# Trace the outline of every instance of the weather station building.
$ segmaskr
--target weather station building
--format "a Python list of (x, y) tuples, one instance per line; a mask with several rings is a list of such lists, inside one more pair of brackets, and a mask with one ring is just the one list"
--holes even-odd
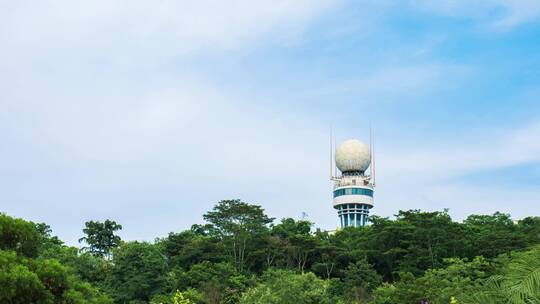
[(366, 225), (370, 210), (373, 206), (374, 190), (375, 185), (374, 180), (374, 166), (372, 163), (372, 151), (368, 145), (356, 139), (351, 139), (345, 141), (335, 149), (334, 155), (331, 154), (331, 179), (334, 183), (333, 190), (333, 207), (337, 210), (341, 228), (350, 227), (361, 227)]

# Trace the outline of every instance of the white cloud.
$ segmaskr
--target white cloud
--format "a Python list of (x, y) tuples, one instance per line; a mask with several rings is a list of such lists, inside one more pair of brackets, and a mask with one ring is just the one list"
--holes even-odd
[(473, 185), (465, 183), (452, 183), (448, 182), (436, 184), (418, 184), (413, 192), (409, 189), (414, 185), (408, 184), (409, 188), (403, 187), (403, 192), (399, 192), (391, 193), (379, 191), (379, 212), (384, 211), (385, 215), (397, 211), (384, 205), (384, 202), (400, 201), (401, 210), (413, 209), (417, 209), (433, 211), (440, 211), (446, 208), (450, 209), (450, 214), (457, 220), (461, 220), (472, 214), (491, 214), (497, 211), (511, 214), (512, 217), (517, 219), (538, 214), (538, 209), (535, 205), (538, 201), (539, 191), (531, 188), (518, 188), (502, 184), (495, 184), (487, 186)]
[(340, 100), (346, 100), (345, 103), (350, 102), (348, 97), (355, 96), (355, 105), (363, 105), (370, 109), (376, 105), (402, 103), (413, 103), (434, 93), (441, 94), (458, 89), (464, 83), (470, 80), (477, 72), (474, 68), (464, 65), (441, 63), (410, 64), (400, 61), (396, 61), (372, 68), (359, 70), (359, 74), (346, 79), (327, 79), (323, 84), (306, 88), (301, 97), (305, 98), (322, 99), (331, 104), (344, 106)]
[(453, 177), (477, 171), (515, 166), (532, 162), (540, 162), (540, 123), (534, 122), (518, 129), (505, 131), (495, 130), (491, 133), (477, 134), (470, 134), (450, 139), (440, 146), (418, 143), (410, 143), (405, 150), (392, 150), (390, 154), (380, 156), (385, 158), (386, 163), (381, 165), (381, 169), (400, 171), (419, 178), (425, 177), (431, 180), (437, 177)]
[(0, 13), (0, 24), (3, 29), (0, 33), (1, 41), (5, 48), (15, 48), (19, 51), (48, 55), (52, 53), (73, 56), (73, 52), (87, 53), (90, 49), (96, 56), (113, 56), (120, 59), (124, 56), (145, 55), (159, 56), (174, 56), (190, 54), (196, 51), (211, 52), (243, 48), (264, 35), (275, 33), (282, 38), (291, 38), (301, 31), (308, 21), (336, 5), (337, 1), (331, 0), (269, 1), (249, 0), (220, 1), (212, 0), (190, 1), (171, 1), (167, 0), (151, 1), (138, 0), (88, 1), (48, 0), (50, 1), (11, 1), (2, 5), (3, 9)]
[[(56, 224), (59, 213), (71, 213), (72, 220), (78, 219), (78, 225), (91, 217), (116, 217), (130, 228), (129, 238), (149, 238), (178, 228), (176, 219), (162, 220), (173, 214), (179, 215), (183, 223), (191, 224), (200, 221), (201, 215), (219, 199), (239, 197), (263, 204), (272, 214), (280, 216), (292, 215), (286, 204), (292, 200), (300, 201), (315, 183), (326, 185), (325, 158), (326, 130), (321, 130), (320, 123), (297, 113), (293, 115), (277, 108), (259, 107), (255, 96), (248, 100), (227, 95), (217, 87), (184, 79), (177, 79), (178, 86), (134, 86), (127, 92), (122, 88), (111, 92), (105, 87), (98, 86), (96, 91), (86, 92), (78, 87), (67, 91), (50, 83), (29, 78), (24, 90), (18, 90), (10, 95), (10, 99), (17, 102), (2, 104), (0, 138), (17, 138), (13, 141), (5, 141), (11, 148), (1, 152), (3, 189), (0, 204), (10, 213)], [(78, 226), (63, 232), (63, 237), (73, 241), (78, 235)], [(162, 223), (149, 230), (136, 226), (144, 221)], [(288, 201), (280, 201), (275, 198), (289, 192)], [(40, 100), (43, 93), (47, 98), (47, 103)], [(43, 86), (44, 90), (30, 91)]]
[(540, 2), (535, 0), (455, 0), (437, 1), (417, 0), (413, 0), (412, 4), (422, 9), (453, 17), (468, 18), (476, 20), (481, 24), (496, 30), (509, 30), (517, 26), (536, 20), (540, 17)]
[[(10, 151), (3, 151), (2, 171), (8, 174), (23, 174), (21, 181), (6, 176), (1, 203), (8, 204), (10, 213), (25, 215), (39, 213), (38, 220), (61, 224), (50, 219), (60, 215), (55, 210), (71, 214), (72, 227), (64, 228), (62, 237), (73, 240), (79, 236), (77, 228), (86, 219), (109, 217), (117, 219), (130, 229), (126, 237), (151, 239), (174, 229), (182, 229), (200, 220), (200, 216), (218, 199), (236, 197), (261, 204), (275, 217), (296, 216), (305, 210), (320, 227), (334, 229), (336, 222), (330, 203), (330, 185), (327, 179), (327, 126), (316, 117), (288, 112), (288, 108), (270, 107), (257, 101), (259, 96), (238, 96), (229, 94), (217, 86), (187, 78), (178, 77), (167, 81), (176, 85), (140, 83), (135, 79), (125, 83), (116, 80), (96, 81), (88, 91), (85, 83), (72, 82), (67, 89), (56, 81), (29, 77), (25, 83), (12, 92), (0, 112), (2, 138), (20, 137)], [(468, 208), (476, 198), (480, 200), (478, 206), (485, 206), (487, 200), (494, 203), (484, 210), (499, 209), (505, 211), (502, 199), (495, 201), (496, 191), (452, 184), (447, 180), (472, 172), (539, 161), (540, 149), (537, 138), (540, 124), (532, 123), (519, 129), (506, 132), (496, 131), (449, 138), (446, 145), (437, 145), (421, 136), (406, 135), (415, 140), (405, 143), (394, 138), (404, 134), (402, 130), (377, 149), (379, 183), (375, 213), (389, 215), (401, 208), (439, 209), (449, 207), (460, 216), (473, 209), (463, 208), (456, 212), (453, 205), (448, 205), (453, 195), (468, 195)], [(359, 84), (371, 94), (386, 93), (391, 86), (396, 96), (431, 85), (443, 73), (439, 70), (409, 67), (390, 71), (383, 69)], [(534, 198), (531, 194), (518, 196), (520, 206)], [(422, 75), (415, 80), (407, 79), (414, 75)], [(33, 175), (30, 180), (24, 173)], [(41, 96), (48, 97), (44, 103)]]
[(388, 143), (378, 148), (378, 181), (377, 212), (388, 215), (399, 209), (441, 210), (449, 207), (452, 214), (461, 219), (471, 213), (491, 213), (497, 211), (507, 212), (517, 217), (524, 217), (538, 210), (530, 204), (536, 202), (540, 194), (538, 189), (527, 187), (516, 187), (515, 183), (501, 184), (495, 183), (488, 186), (479, 184), (471, 184), (469, 179), (462, 180), (462, 177), (479, 172), (489, 172), (533, 163), (540, 164), (540, 121), (534, 121), (517, 129), (504, 131), (496, 130), (447, 138), (446, 143), (438, 146), (429, 141), (419, 142), (409, 142), (406, 146), (398, 143)]
[[(308, 118), (290, 114), (277, 108), (257, 105), (257, 95), (250, 100), (229, 94), (224, 89), (210, 83), (193, 68), (185, 68), (183, 64), (200, 55), (211, 54), (225, 55), (233, 51), (237, 56), (259, 45), (279, 43), (301, 38), (302, 31), (314, 19), (336, 6), (340, 1), (327, 0), (273, 1), (100, 1), (0, 1), (0, 139), (11, 148), (0, 151), (2, 188), (0, 202), (3, 211), (35, 220), (50, 222), (63, 238), (73, 241), (79, 236), (79, 226), (89, 218), (113, 217), (130, 229), (129, 238), (151, 238), (199, 221), (202, 213), (219, 199), (238, 196), (265, 204), (278, 193), (293, 192), (291, 198), (302, 196), (302, 191), (291, 190), (292, 180), (283, 178), (284, 172), (306, 171), (309, 176), (320, 176), (308, 173), (318, 170), (317, 144), (327, 142), (319, 139), (318, 123)], [(276, 201), (271, 207), (278, 216), (287, 202)]]
[[(327, 128), (325, 122), (301, 105), (291, 114), (288, 110), (293, 98), (289, 96), (278, 105), (259, 101), (262, 97), (248, 89), (236, 95), (199, 75), (196, 68), (185, 68), (176, 61), (189, 62), (192, 57), (207, 53), (243, 52), (259, 44), (297, 38), (311, 20), (338, 5), (341, 1), (128, 1), (0, 1), (0, 132), (0, 139), (11, 148), (0, 151), (2, 188), (0, 199), (1, 210), (53, 224), (64, 239), (75, 240), (85, 219), (109, 217), (119, 220), (129, 230), (128, 237), (149, 239), (175, 229), (183, 229), (200, 220), (200, 215), (219, 199), (237, 197), (264, 205), (274, 217), (295, 216), (306, 210), (320, 227), (333, 228), (337, 222), (330, 204), (330, 184), (327, 180)], [(455, 185), (441, 186), (446, 179), (475, 171), (538, 161), (540, 124), (532, 124), (519, 130), (497, 134), (474, 134), (465, 138), (456, 135), (452, 144), (438, 147), (418, 137), (407, 146), (397, 141), (381, 146), (378, 154), (380, 183), (375, 211), (387, 215), (401, 208), (423, 207), (425, 202), (439, 201), (437, 207), (444, 206), (460, 188)], [(400, 100), (401, 95), (417, 96), (448, 85), (448, 77), (467, 75), (467, 67), (431, 64), (403, 65), (398, 62), (380, 67), (356, 79), (313, 89), (316, 95), (344, 94), (376, 99)], [(524, 18), (516, 5), (514, 12), (517, 24)], [(468, 191), (488, 191), (469, 186)], [(491, 202), (496, 192), (484, 197)], [(175, 66), (165, 72), (163, 66)], [(442, 8), (452, 12), (459, 8)]]
[(493, 26), (497, 28), (507, 29), (532, 21), (537, 20), (540, 16), (540, 2), (535, 0), (498, 0), (495, 2), (504, 7), (506, 11), (502, 17), (498, 19), (493, 22)]
[(366, 99), (364, 102), (375, 99), (379, 101), (382, 99), (398, 100), (406, 94), (410, 94), (417, 97), (422, 94), (435, 90), (440, 89), (443, 85), (447, 87), (452, 86), (448, 83), (441, 80), (459, 78), (455, 75), (465, 76), (468, 72), (468, 68), (459, 66), (430, 64), (410, 65), (395, 62), (395, 65), (379, 67), (373, 71), (367, 72), (355, 79), (342, 80), (334, 84), (330, 84), (320, 89), (315, 89), (311, 94), (323, 95), (336, 94), (350, 94), (359, 95)]

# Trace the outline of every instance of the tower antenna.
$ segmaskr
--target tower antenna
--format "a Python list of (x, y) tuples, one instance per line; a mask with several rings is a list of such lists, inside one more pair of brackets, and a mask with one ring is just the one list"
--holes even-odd
[(333, 145), (332, 147), (333, 139), (333, 134), (332, 125), (330, 128), (330, 147), (329, 162), (330, 168), (329, 166), (330, 172), (329, 170), (330, 180), (333, 180)]
[(373, 179), (373, 145), (372, 136), (373, 134), (371, 122), (369, 124), (369, 133), (370, 131), (369, 138), (369, 148), (371, 165), (370, 166), (370, 176), (369, 174), (370, 179)]
[(337, 170), (337, 166), (335, 164), (335, 152), (337, 148), (336, 139), (335, 135), (333, 139), (334, 149), (333, 147), (334, 155), (334, 177), (337, 177), (338, 175)]
[(374, 131), (371, 132), (373, 132), (372, 137), (372, 153), (371, 151), (372, 155), (372, 159), (373, 173), (372, 171), (373, 177), (373, 186), (375, 187), (376, 182), (375, 177), (376, 179), (376, 173), (375, 156), (375, 138)]

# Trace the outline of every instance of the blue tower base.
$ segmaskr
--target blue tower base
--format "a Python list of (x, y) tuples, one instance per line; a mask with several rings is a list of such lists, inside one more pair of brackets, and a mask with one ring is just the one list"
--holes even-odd
[(338, 210), (338, 215), (340, 219), (341, 228), (350, 227), (361, 227), (365, 226), (368, 220), (369, 212), (372, 206), (365, 204), (353, 203), (348, 204), (342, 204), (334, 207)]

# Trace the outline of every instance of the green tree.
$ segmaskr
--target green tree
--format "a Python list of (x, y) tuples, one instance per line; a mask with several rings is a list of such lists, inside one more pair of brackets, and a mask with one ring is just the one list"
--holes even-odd
[[(358, 240), (362, 240), (361, 236), (349, 240), (349, 246), (355, 246), (355, 240), (356, 238), (357, 247), (361, 247), (367, 256), (369, 262), (373, 264), (375, 268), (383, 277), (387, 281), (395, 281), (395, 274), (399, 271), (400, 265), (405, 259), (407, 252), (407, 242), (412, 239), (411, 234), (413, 233), (414, 227), (409, 223), (405, 221), (393, 221), (389, 219), (372, 216), (370, 219), (372, 225), (366, 229), (363, 229), (365, 234), (365, 241), (359, 244)], [(351, 231), (356, 229), (347, 229)]]
[(59, 263), (57, 260), (51, 259), (41, 259), (39, 260), (31, 260), (27, 262), (34, 273), (36, 273), (41, 281), (44, 285), (47, 290), (52, 294), (56, 302), (60, 302), (63, 297), (64, 292), (70, 288), (70, 282), (68, 281), (69, 273), (67, 268)]
[(166, 283), (167, 265), (164, 257), (156, 246), (145, 242), (130, 242), (122, 245), (114, 251), (112, 262), (113, 266), (111, 270), (111, 275), (109, 285), (110, 293), (114, 295), (117, 301), (122, 303), (136, 300), (143, 301), (149, 301), (153, 295), (158, 294), (166, 287)]
[(285, 250), (287, 243), (287, 241), (278, 236), (269, 234), (264, 237), (264, 245), (259, 248), (259, 252), (261, 256), (263, 256), (264, 269), (278, 265), (283, 265), (283, 262), (285, 254)]
[(38, 224), (10, 217), (4, 214), (0, 214), (0, 303), (63, 303), (76, 304), (99, 303), (111, 303), (111, 299), (92, 286), (82, 281), (72, 268), (63, 264), (60, 260), (77, 260), (77, 249), (65, 246), (57, 237), (52, 236), (50, 227), (43, 223)]
[(239, 272), (234, 266), (229, 263), (221, 263), (213, 264), (206, 261), (193, 265), (189, 270), (185, 271), (179, 267), (175, 269), (169, 274), (169, 278), (173, 280), (171, 288), (183, 291), (189, 290), (189, 288), (195, 288), (201, 291), (207, 303), (211, 304), (218, 303), (236, 303), (240, 294), (246, 289), (250, 282), (248, 278)]
[(507, 214), (471, 215), (462, 223), (453, 222), (447, 212), (400, 211), (394, 219), (371, 216), (371, 226), (342, 228), (335, 233), (312, 231), (312, 223), (287, 218), (275, 225), (260, 206), (249, 205), (238, 200), (220, 202), (204, 216), (207, 225), (194, 225), (188, 230), (170, 234), (154, 243), (134, 242), (123, 244), (116, 234), (121, 226), (112, 221), (86, 223), (84, 240), (88, 245), (83, 251), (64, 245), (45, 223), (34, 223), (0, 214), (0, 303), (75, 304), (113, 303), (111, 299), (99, 289), (106, 290), (119, 304), (172, 303), (177, 289), (183, 298), (177, 296), (177, 301), (189, 301), (196, 304), (338, 303), (407, 304), (427, 299), (430, 304), (447, 304), (452, 301), (462, 304), (525, 304), (540, 303), (540, 251), (540, 242), (540, 217), (527, 217), (515, 223)]
[(518, 228), (526, 242), (527, 246), (535, 245), (540, 243), (540, 217), (528, 217), (521, 219), (518, 223)]
[(382, 283), (382, 277), (372, 268), (365, 259), (364, 259), (350, 265), (344, 272), (345, 274), (343, 281), (344, 292), (347, 299), (355, 303), (363, 303), (371, 299), (371, 292)]
[(310, 258), (314, 253), (316, 246), (316, 241), (314, 237), (311, 233), (311, 229), (312, 223), (308, 221), (296, 221), (291, 218), (285, 218), (278, 224), (272, 227), (271, 233), (281, 238), (284, 242), (284, 247), (286, 255), (286, 265), (289, 267), (295, 267), (299, 272), (304, 272), (306, 268), (310, 266), (309, 264)]
[(62, 245), (54, 246), (49, 247), (40, 254), (40, 258), (45, 259), (57, 259), (61, 264), (70, 268), (72, 272), (84, 281), (92, 283), (92, 285), (99, 287), (103, 287), (106, 279), (110, 272), (112, 266), (109, 260), (103, 258), (86, 252), (82, 253), (79, 252), (78, 248)]
[(11, 250), (15, 251), (19, 254), (29, 257), (36, 257), (41, 244), (41, 237), (40, 233), (34, 224), (25, 220), (11, 217), (0, 212), (0, 249), (5, 250)]
[(234, 264), (240, 271), (244, 270), (249, 249), (251, 244), (249, 242), (258, 237), (262, 237), (263, 234), (268, 231), (267, 225), (274, 220), (266, 216), (263, 209), (260, 206), (247, 204), (239, 200), (225, 200), (219, 202), (212, 210), (206, 213), (203, 217), (209, 224), (207, 228), (210, 234), (218, 238), (227, 246), (229, 254)]
[(283, 270), (270, 270), (263, 275), (261, 283), (244, 293), (240, 301), (241, 304), (315, 304), (338, 303), (330, 297), (328, 290), (328, 282), (316, 277), (313, 273), (297, 274), (291, 271)]
[(51, 259), (34, 259), (17, 256), (15, 252), (4, 251), (0, 250), (0, 303), (21, 304), (31, 303), (44, 304), (95, 304), (109, 304), (113, 301), (107, 296), (88, 284), (80, 281), (78, 277), (72, 274), (69, 268), (60, 264), (57, 260)]
[(15, 252), (9, 252), (0, 250), (0, 303), (24, 304), (28, 303), (47, 304), (53, 304), (53, 296), (46, 288), (36, 273), (32, 271), (27, 267), (19, 263)]
[(361, 229), (363, 236), (357, 236), (357, 252), (353, 255), (356, 261), (359, 255), (367, 256), (368, 260), (386, 281), (395, 281), (397, 272), (409, 272), (417, 276), (427, 270), (442, 267), (444, 258), (456, 257), (458, 258), (467, 256), (466, 251), (470, 243), (466, 237), (466, 230), (459, 224), (452, 221), (446, 210), (442, 212), (422, 212), (418, 210), (399, 211), (394, 220), (374, 216), (370, 218), (372, 225)]
[(162, 246), (163, 253), (168, 257), (170, 267), (174, 267), (179, 266), (185, 268), (189, 268), (193, 265), (204, 261), (208, 261), (214, 263), (224, 262), (227, 258), (224, 246), (213, 237), (196, 232), (192, 230), (189, 230), (178, 233), (170, 233), (166, 238), (159, 240), (160, 246)]
[(114, 304), (113, 300), (107, 295), (103, 293), (88, 283), (73, 279), (70, 283), (70, 288), (64, 292), (63, 297), (63, 302), (59, 303), (74, 304)]
[(121, 230), (122, 226), (113, 221), (107, 219), (104, 223), (97, 221), (90, 221), (86, 222), (83, 232), (86, 236), (79, 239), (79, 243), (85, 242), (88, 246), (82, 248), (82, 251), (86, 251), (96, 255), (108, 257), (113, 249), (119, 246), (121, 242), (121, 238), (114, 232)]
[(520, 232), (517, 224), (511, 219), (510, 215), (497, 212), (492, 215), (471, 215), (463, 222), (467, 232), (464, 238), (474, 245), (470, 249), (469, 257), (479, 256), (480, 255), (489, 258), (493, 258), (503, 253), (508, 254), (514, 250), (527, 248), (526, 236)]
[(179, 291), (176, 291), (176, 292), (172, 298), (172, 304), (194, 304), (192, 301), (185, 297), (183, 293)]
[(528, 251), (514, 254), (505, 264), (501, 272), (484, 281), (483, 285), (472, 292), (472, 296), (464, 295), (463, 300), (459, 302), (471, 304), (523, 304), (540, 303), (540, 247), (537, 246)]
[(461, 256), (460, 249), (463, 245), (463, 241), (459, 238), (462, 233), (460, 229), (459, 224), (452, 221), (446, 210), (442, 212), (421, 212), (418, 210), (411, 210), (409, 211), (400, 211), (397, 216), (396, 221), (406, 223), (412, 227), (408, 236), (409, 238), (402, 241), (407, 251), (404, 260), (400, 265), (399, 270), (411, 272), (415, 274), (419, 274), (428, 269), (433, 269), (442, 267), (444, 258)]
[(54, 250), (61, 247), (65, 244), (56, 236), (52, 236), (52, 230), (50, 226), (44, 223), (35, 223), (34, 226), (40, 236), (39, 245), (39, 254), (41, 255), (45, 252), (50, 250)]
[(332, 239), (328, 233), (317, 232), (317, 237), (316, 241), (317, 247), (315, 250), (316, 257), (314, 257), (314, 262), (311, 267), (312, 271), (321, 277), (329, 279), (339, 272), (340, 263), (343, 258), (345, 254), (345, 250), (333, 242)]
[(480, 286), (482, 281), (488, 277), (493, 271), (493, 265), (481, 256), (469, 262), (462, 259), (452, 259), (446, 260), (447, 267), (438, 269), (431, 269), (427, 271), (421, 276), (416, 278), (410, 273), (401, 273), (399, 282), (384, 285), (375, 290), (374, 295), (376, 304), (400, 304), (419, 303), (423, 299), (427, 299), (429, 303), (438, 304), (447, 304), (452, 296), (460, 299), (463, 295), (470, 294), (477, 290)]

